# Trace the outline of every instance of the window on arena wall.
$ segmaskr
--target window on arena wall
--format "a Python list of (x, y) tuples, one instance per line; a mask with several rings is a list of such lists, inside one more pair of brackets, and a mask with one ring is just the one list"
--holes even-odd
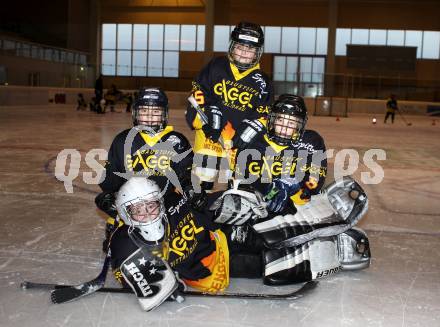
[(349, 44), (382, 45), (397, 46), (413, 46), (417, 47), (417, 59), (440, 59), (440, 31), (424, 31), (402, 30), (368, 29), (360, 29), (338, 28), (336, 35), (336, 41), (335, 54), (339, 56), (346, 56), (346, 45)]
[(158, 24), (102, 24), (101, 61), (101, 70), (103, 75), (116, 76), (170, 77), (174, 78), (178, 78), (179, 58), (180, 51), (204, 51), (205, 25), (197, 25)]
[(325, 56), (327, 55), (328, 35), (328, 28), (304, 27), (284, 27), (265, 26), (263, 29), (265, 33), (265, 42), (264, 53), (275, 53), (273, 67), (273, 78), (277, 92), (282, 93), (287, 92), (311, 96), (322, 94), (323, 90), (323, 82), (325, 70)]
[[(308, 95), (306, 91), (311, 90), (312, 95), (323, 93), (323, 78), (325, 71), (325, 56), (327, 55), (328, 33), (328, 28), (304, 27), (266, 26), (262, 26), (265, 36), (264, 53), (274, 53), (273, 78), (275, 82), (288, 82), (290, 89), (285, 91), (296, 93), (303, 93)], [(216, 25), (214, 28), (214, 52), (228, 52), (230, 34), (235, 26), (223, 25)]]
[[(262, 26), (265, 36), (264, 53), (287, 54), (327, 55), (328, 28), (291, 27), (270, 26)], [(230, 33), (231, 33), (235, 26), (223, 25), (216, 25), (214, 28), (214, 44), (213, 48), (215, 52), (227, 52), (228, 50)]]

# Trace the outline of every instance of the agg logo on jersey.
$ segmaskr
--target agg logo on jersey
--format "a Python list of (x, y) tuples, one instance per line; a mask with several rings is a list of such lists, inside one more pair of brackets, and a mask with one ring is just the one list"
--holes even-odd
[(149, 155), (144, 158), (141, 152), (138, 150), (133, 156), (128, 154), (126, 156), (126, 160), (127, 168), (131, 171), (140, 169), (136, 169), (138, 165), (141, 165), (143, 169), (147, 172), (149, 171), (153, 173), (156, 168), (160, 173), (166, 170), (170, 170), (170, 157), (163, 155), (158, 156), (154, 154)]
[(193, 252), (196, 247), (198, 243), (196, 237), (196, 235), (204, 231), (205, 230), (203, 226), (197, 226), (195, 222), (191, 213), (188, 213), (183, 219), (179, 221), (175, 231), (169, 236), (169, 247), (168, 249), (170, 253), (174, 253), (178, 257), (175, 259), (171, 259), (169, 264), (173, 267), (184, 260)]
[(303, 160), (300, 158), (284, 158), (288, 160), (272, 161), (273, 160), (254, 161), (248, 164), (248, 168), (250, 175), (262, 176), (266, 171), (266, 177), (275, 176), (285, 175), (290, 176), (294, 176), (297, 164), (297, 161)]
[(251, 101), (254, 96), (259, 94), (257, 91), (250, 87), (237, 83), (226, 81), (223, 78), (222, 82), (218, 83), (214, 85), (214, 93), (222, 97), (223, 101), (230, 107), (243, 111), (247, 108), (253, 108)]
[[(141, 164), (144, 172), (148, 175), (165, 175), (173, 185), (180, 191), (183, 190), (176, 172), (171, 167), (171, 157), (173, 162), (178, 163), (184, 159), (191, 153), (192, 149), (190, 148), (182, 153), (178, 153), (170, 142), (158, 142), (152, 147), (146, 143), (138, 150), (132, 158), (132, 147), (135, 139), (139, 132), (135, 127), (132, 127), (126, 137), (124, 144), (124, 163), (126, 172), (114, 172), (114, 174), (127, 180), (135, 175), (133, 171), (138, 164)], [(148, 153), (156, 153), (150, 160), (143, 159), (143, 155)]]

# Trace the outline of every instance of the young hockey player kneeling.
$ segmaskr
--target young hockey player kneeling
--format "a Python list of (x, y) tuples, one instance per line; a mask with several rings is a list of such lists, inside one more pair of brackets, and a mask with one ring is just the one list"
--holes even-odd
[[(264, 270), (264, 280), (266, 284), (276, 285), (300, 282), (325, 276), (338, 271), (343, 267), (360, 268), (368, 266), (370, 257), (367, 237), (360, 229), (350, 229), (360, 220), (367, 210), (368, 204), (367, 196), (358, 183), (347, 176), (321, 190), (325, 180), (327, 166), (324, 141), (317, 132), (305, 129), (307, 118), (307, 110), (302, 97), (284, 94), (274, 103), (269, 114), (268, 131), (261, 141), (254, 144), (252, 149), (246, 149), (238, 153), (236, 159), (235, 178), (242, 183), (235, 183), (234, 188), (225, 192), (211, 207), (215, 212), (215, 222), (223, 224), (222, 228), (228, 236), (231, 255), (231, 276), (258, 277)], [(259, 259), (263, 251), (263, 262)]]
[(216, 292), (224, 290), (229, 284), (229, 267), (227, 241), (224, 235), (220, 230), (210, 231), (205, 221), (191, 212), (186, 197), (174, 192), (168, 193), (165, 199), (156, 182), (141, 176), (133, 176), (119, 190), (115, 202), (118, 214), (122, 221), (110, 237), (110, 245), (112, 266), (116, 279), (121, 282), (124, 286), (132, 288), (137, 297), (142, 308), (147, 311), (151, 310), (159, 305), (174, 293), (178, 286), (179, 282), (207, 292)]

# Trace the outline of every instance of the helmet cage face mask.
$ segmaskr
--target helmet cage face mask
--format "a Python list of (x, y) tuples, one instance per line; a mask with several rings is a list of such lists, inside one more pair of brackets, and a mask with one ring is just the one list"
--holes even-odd
[(258, 64), (261, 58), (263, 52), (264, 38), (264, 33), (260, 26), (256, 24), (245, 22), (240, 22), (234, 29), (231, 34), (228, 52), (228, 60), (241, 70), (246, 70), (251, 68)]
[(139, 198), (126, 202), (121, 205), (121, 210), (123, 213), (122, 217), (124, 221), (129, 227), (129, 232), (136, 229), (145, 241), (154, 242), (160, 241), (165, 236), (165, 228), (167, 221), (164, 204), (162, 200), (158, 198), (153, 200), (151, 197), (147, 196), (148, 197)]
[(156, 200), (150, 201), (152, 200), (145, 200), (139, 199), (139, 201), (134, 202), (124, 205), (127, 213), (132, 221), (135, 221), (141, 223), (148, 223), (153, 221), (159, 216), (161, 207), (161, 203)]
[(158, 242), (164, 238), (167, 224), (167, 217), (163, 199), (163, 195), (158, 185), (153, 181), (141, 176), (133, 176), (121, 186), (116, 197), (115, 203), (118, 215), (127, 226), (129, 235), (136, 244)]
[(268, 131), (269, 137), (272, 141), (280, 145), (287, 145), (296, 143), (301, 137), (305, 126), (305, 120), (297, 116), (287, 113), (278, 113), (276, 112), (269, 115), (269, 127)]
[(242, 70), (246, 70), (251, 68), (258, 64), (261, 58), (263, 51), (263, 47), (257, 47), (251, 44), (238, 41), (231, 40), (229, 45), (228, 58), (238, 69)]
[(140, 130), (153, 134), (160, 132), (168, 125), (168, 99), (165, 93), (160, 88), (142, 88), (139, 92), (139, 94), (134, 104), (132, 112), (133, 125)]
[(163, 130), (167, 126), (168, 116), (168, 111), (166, 107), (162, 107), (153, 105), (137, 105), (132, 112), (133, 119), (133, 123), (135, 127), (151, 134), (157, 133)]

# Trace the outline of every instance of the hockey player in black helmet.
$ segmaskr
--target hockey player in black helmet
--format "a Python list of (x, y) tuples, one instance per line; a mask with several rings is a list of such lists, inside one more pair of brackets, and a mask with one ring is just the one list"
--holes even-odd
[(140, 88), (132, 112), (133, 127), (118, 134), (113, 141), (108, 153), (108, 159), (105, 166), (105, 179), (99, 184), (103, 192), (98, 195), (95, 200), (97, 206), (111, 216), (107, 228), (111, 230), (113, 228), (116, 211), (113, 204), (116, 193), (123, 183), (134, 174), (146, 176), (155, 181), (164, 192), (170, 192), (176, 190), (183, 191), (194, 208), (199, 210), (206, 204), (206, 195), (198, 186), (198, 178), (192, 174), (193, 152), (189, 142), (184, 135), (174, 130), (173, 126), (168, 125), (168, 99), (164, 91), (158, 88)]
[(214, 212), (215, 222), (220, 224), (228, 239), (230, 257), (231, 277), (260, 277), (262, 271), (264, 283), (270, 285), (279, 285), (305, 281), (331, 275), (343, 269), (362, 269), (368, 267), (370, 260), (367, 235), (362, 231), (352, 228), (365, 214), (368, 207), (368, 200), (364, 191), (353, 179), (346, 177), (323, 188), (327, 170), (326, 150), (323, 138), (315, 131), (306, 129), (307, 119), (307, 109), (302, 97), (284, 93), (271, 107), (268, 119), (267, 133), (251, 147), (237, 152), (233, 187), (223, 193), (209, 208)]
[(195, 166), (195, 172), (204, 183), (207, 188), (211, 188), (219, 170), (228, 171), (227, 166), (220, 164), (229, 162), (221, 158), (233, 157), (235, 150), (229, 151), (231, 147), (235, 149), (243, 149), (249, 147), (256, 139), (264, 134), (265, 130), (266, 116), (273, 97), (272, 85), (268, 77), (260, 68), (259, 62), (262, 54), (264, 42), (264, 35), (260, 25), (246, 22), (240, 22), (231, 33), (229, 48), (226, 56), (214, 58), (203, 68), (193, 82), (192, 95), (204, 111), (208, 121), (207, 123), (202, 122), (195, 109), (189, 104), (186, 113), (187, 124), (195, 131), (194, 151), (196, 155)]
[(306, 107), (302, 98), (294, 95), (283, 94), (271, 108), (268, 120), (268, 138), (272, 141), (279, 145), (292, 146), (301, 138), (304, 132), (308, 117)]
[(252, 23), (240, 22), (234, 29), (231, 34), (228, 55), (228, 60), (241, 70), (247, 70), (259, 63), (262, 53), (263, 53), (264, 37), (263, 31), (260, 26)]
[(325, 180), (327, 165), (324, 140), (316, 131), (305, 129), (308, 117), (306, 107), (302, 97), (289, 94), (283, 94), (272, 105), (268, 116), (267, 133), (251, 147), (261, 153), (260, 157), (254, 160), (244, 152), (238, 152), (235, 170), (235, 177), (239, 179), (255, 179), (251, 184), (269, 200), (268, 210), (277, 213), (287, 209), (290, 202), (295, 201), (301, 204), (308, 201), (311, 196), (318, 193), (323, 185)]
[(133, 126), (149, 134), (154, 135), (164, 130), (168, 125), (168, 99), (165, 93), (159, 89), (153, 88), (142, 88), (140, 91), (135, 103), (132, 113)]

